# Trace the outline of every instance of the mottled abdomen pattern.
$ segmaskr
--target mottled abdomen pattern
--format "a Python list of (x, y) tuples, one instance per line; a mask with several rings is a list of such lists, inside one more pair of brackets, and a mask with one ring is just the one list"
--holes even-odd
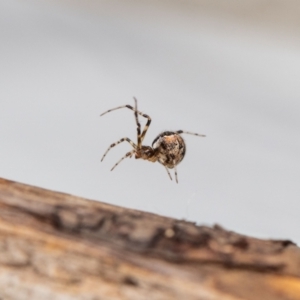
[(182, 137), (178, 134), (173, 132), (165, 131), (156, 137), (153, 142), (152, 145), (159, 162), (168, 168), (172, 169), (183, 160), (185, 154), (186, 148), (185, 143)]

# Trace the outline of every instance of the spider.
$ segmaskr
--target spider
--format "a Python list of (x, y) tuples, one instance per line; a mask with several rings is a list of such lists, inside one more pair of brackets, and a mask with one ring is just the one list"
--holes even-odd
[[(101, 161), (103, 161), (110, 149), (123, 142), (126, 141), (133, 147), (133, 150), (127, 153), (115, 164), (111, 170), (112, 171), (118, 166), (121, 161), (128, 157), (131, 158), (134, 154), (136, 159), (142, 159), (154, 162), (158, 161), (160, 163), (164, 166), (171, 180), (172, 178), (169, 169), (174, 169), (176, 181), (178, 183), (177, 171), (176, 167), (183, 159), (185, 155), (186, 149), (185, 143), (180, 134), (189, 134), (202, 137), (206, 137), (204, 135), (181, 130), (173, 131), (165, 131), (158, 135), (154, 140), (151, 147), (142, 145), (144, 139), (151, 122), (150, 116), (139, 111), (137, 107), (137, 101), (134, 97), (135, 105), (134, 109), (131, 105), (124, 105), (109, 110), (99, 115), (102, 116), (112, 111), (123, 108), (130, 108), (134, 113), (137, 129), (137, 145), (127, 137), (123, 138), (109, 146), (109, 147), (102, 157)], [(141, 124), (140, 126), (138, 115), (142, 116), (148, 120), (142, 132), (141, 131)]]

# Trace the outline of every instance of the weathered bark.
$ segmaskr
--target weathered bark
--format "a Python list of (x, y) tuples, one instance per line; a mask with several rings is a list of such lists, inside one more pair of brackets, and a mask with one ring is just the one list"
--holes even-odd
[(189, 222), (167, 218), (148, 213), (127, 209), (9, 181), (0, 178), (0, 300), (7, 300), (49, 300), (82, 299), (86, 300), (117, 299), (180, 299), (265, 300), (300, 299), (300, 249), (290, 241), (263, 240), (252, 238), (227, 231), (218, 226), (213, 227), (199, 226)]

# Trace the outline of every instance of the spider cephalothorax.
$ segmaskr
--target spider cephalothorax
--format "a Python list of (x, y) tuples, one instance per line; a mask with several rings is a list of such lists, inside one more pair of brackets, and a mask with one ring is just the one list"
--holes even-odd
[[(120, 143), (126, 141), (132, 145), (133, 150), (129, 152), (124, 156), (113, 166), (112, 170), (124, 159), (128, 157), (132, 157), (134, 154), (136, 159), (142, 159), (154, 162), (158, 161), (160, 163), (165, 166), (166, 169), (171, 180), (172, 178), (168, 169), (173, 169), (174, 167), (176, 182), (178, 183), (177, 173), (176, 166), (183, 160), (186, 150), (184, 139), (179, 135), (183, 133), (204, 137), (205, 135), (198, 134), (180, 130), (171, 132), (172, 131), (166, 131), (158, 135), (154, 140), (151, 147), (142, 145), (143, 140), (150, 125), (151, 119), (148, 115), (144, 114), (137, 109), (137, 101), (134, 97), (135, 103), (135, 108), (129, 105), (120, 106), (109, 110), (101, 114), (101, 116), (107, 113), (117, 109), (124, 108), (128, 108), (134, 111), (135, 118), (137, 126), (137, 145), (133, 141), (126, 137), (121, 139), (117, 142), (110, 145), (110, 146), (104, 154), (101, 160), (102, 162), (110, 149)], [(142, 132), (141, 131), (141, 127), (138, 119), (138, 115), (140, 115), (148, 119), (148, 120)]]

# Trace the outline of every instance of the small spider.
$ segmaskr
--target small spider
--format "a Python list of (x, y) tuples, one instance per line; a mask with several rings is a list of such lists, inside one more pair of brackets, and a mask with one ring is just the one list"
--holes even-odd
[[(134, 97), (135, 104), (135, 108), (129, 105), (120, 106), (109, 110), (99, 115), (102, 116), (112, 111), (123, 108), (128, 108), (134, 111), (135, 118), (137, 126), (137, 145), (133, 141), (126, 137), (110, 145), (110, 146), (104, 154), (101, 160), (102, 162), (109, 150), (122, 142), (127, 141), (133, 148), (133, 150), (127, 153), (114, 165), (111, 171), (123, 160), (128, 157), (132, 157), (133, 154), (137, 160), (139, 158), (153, 162), (157, 161), (164, 166), (171, 180), (173, 180), (168, 169), (173, 169), (174, 167), (176, 182), (178, 182), (176, 166), (183, 160), (186, 150), (185, 142), (180, 135), (181, 133), (196, 135), (196, 136), (205, 137), (204, 135), (181, 130), (173, 131), (165, 131), (158, 135), (154, 140), (151, 147), (142, 145), (144, 139), (151, 122), (151, 118), (147, 115), (137, 110), (137, 101)], [(148, 119), (148, 120), (142, 132), (141, 131), (141, 126), (139, 122), (138, 115), (140, 115)]]

